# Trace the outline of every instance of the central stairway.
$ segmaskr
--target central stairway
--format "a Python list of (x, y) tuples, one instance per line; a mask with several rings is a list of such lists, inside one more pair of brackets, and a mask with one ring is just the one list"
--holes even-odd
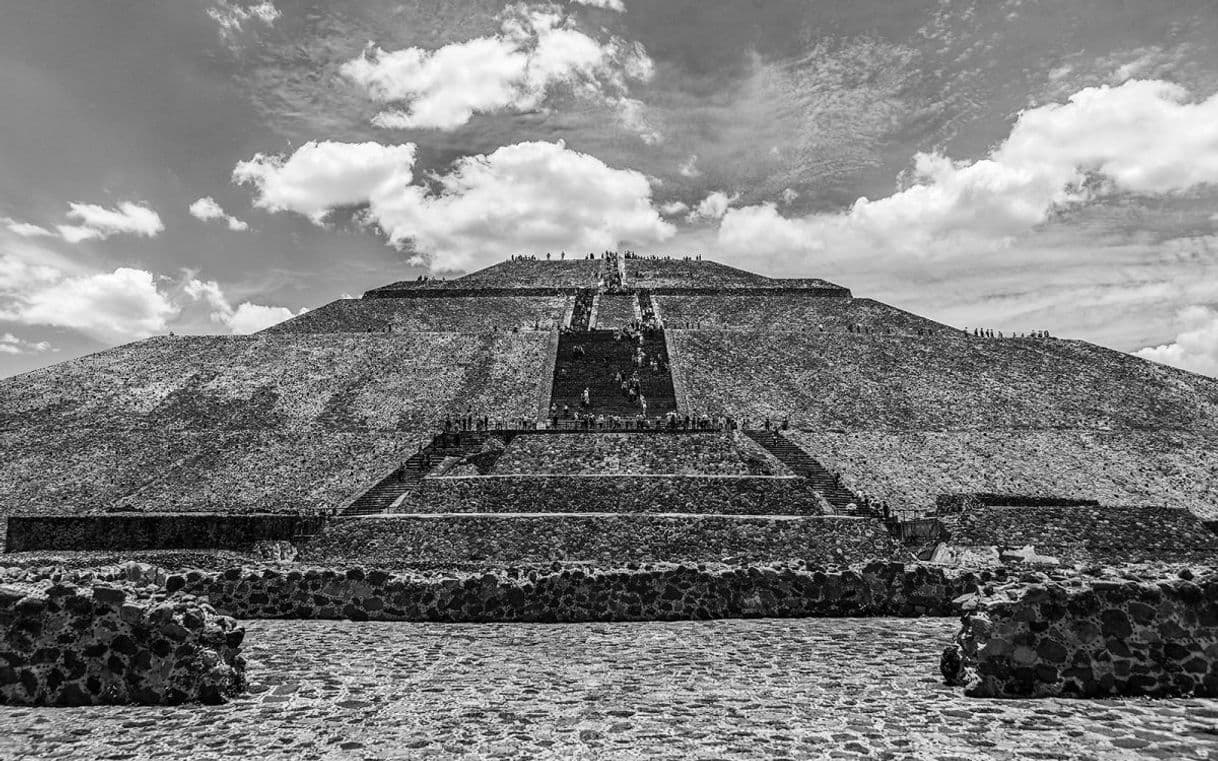
[[(551, 401), (561, 419), (565, 405), (572, 414), (613, 415), (632, 418), (641, 412), (641, 407), (622, 392), (620, 382), (615, 379), (616, 372), (628, 379), (633, 373), (638, 372), (641, 393), (647, 400), (647, 418), (655, 418), (677, 410), (676, 400), (663, 332), (655, 331), (640, 342), (615, 331), (607, 330), (565, 332), (560, 335), (552, 389)], [(640, 367), (635, 362), (636, 349), (641, 347), (646, 358)], [(587, 388), (589, 392), (589, 407), (582, 406), (582, 393)], [(652, 357), (658, 358), (659, 368), (653, 371), (650, 364)]]

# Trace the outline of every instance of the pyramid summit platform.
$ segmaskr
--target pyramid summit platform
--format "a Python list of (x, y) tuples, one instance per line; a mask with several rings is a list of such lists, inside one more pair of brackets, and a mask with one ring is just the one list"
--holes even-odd
[[(712, 261), (609, 253), (583, 258), (516, 257), (460, 278), (397, 282), (328, 304), (251, 336), (164, 336), (126, 345), (0, 382), (0, 510), (7, 519), (7, 551), (246, 549), (257, 541), (288, 542), (302, 558), (395, 558), (407, 564), (813, 559), (838, 562), (954, 551), (953, 528), (968, 552), (979, 535), (998, 551), (1027, 545), (1069, 560), (1148, 555), (1198, 558), (1215, 548), (1205, 523), (1218, 518), (1218, 382), (1077, 340), (957, 329), (867, 298), (823, 279), (772, 279)], [(127, 535), (99, 528), (121, 519)], [(222, 528), (241, 517), (240, 532)]]

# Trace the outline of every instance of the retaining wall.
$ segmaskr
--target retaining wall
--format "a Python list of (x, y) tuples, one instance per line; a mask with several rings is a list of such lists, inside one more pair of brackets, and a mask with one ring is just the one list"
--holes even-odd
[(977, 697), (1100, 697), (1120, 695), (1171, 695), (1218, 696), (1218, 575), (1211, 571), (1198, 578), (1186, 570), (1176, 577), (1155, 581), (1108, 579), (1040, 584), (1003, 588), (975, 602), (975, 608), (964, 615), (962, 631), (943, 655), (940, 668), (950, 684), (964, 685), (966, 695)]
[(281, 514), (164, 514), (143, 513), (64, 516), (9, 516), (7, 523), (5, 552), (179, 549), (248, 549), (256, 542), (270, 540), (289, 540), (296, 534), (319, 524), (319, 519)]
[(998, 506), (975, 506), (945, 521), (949, 544), (960, 547), (1021, 548), (1032, 544), (1040, 554), (1051, 555), (1065, 562), (1131, 563), (1138, 562), (1212, 562), (1218, 558), (1218, 538), (1191, 512), (1183, 508), (1084, 505), (1062, 506), (1029, 506), (1016, 507)]
[(244, 632), (230, 618), (217, 615), (210, 606), (184, 597), (162, 600), (136, 597), (115, 585), (97, 584), (85, 589), (66, 583), (32, 586), (0, 585), (0, 703), (27, 705), (170, 704), (198, 701), (216, 704), (244, 689), (244, 661), (238, 653)]
[(864, 558), (891, 558), (899, 549), (880, 521), (836, 516), (775, 518), (771, 517), (662, 514), (455, 514), (402, 515), (331, 519), (317, 535), (299, 547), (301, 562), (340, 560), (379, 562), (451, 562), (492, 560), (505, 562), (592, 561), (611, 564), (654, 561), (718, 561), (729, 558), (766, 561), (796, 558), (823, 564), (843, 563)]
[(628, 476), (579, 476), (494, 475), (486, 476), (424, 478), (395, 511), (403, 513), (509, 512), (552, 513), (680, 513), (758, 515), (820, 515), (821, 509), (807, 479), (792, 477)]
[(572, 568), (554, 570), (506, 569), (495, 572), (446, 574), (396, 573), (361, 568), (243, 569), (169, 576), (165, 587), (205, 597), (217, 608), (239, 618), (339, 619), (456, 622), (557, 622), (675, 620), (753, 617), (860, 616), (941, 616), (959, 613), (952, 600), (976, 590), (983, 579), (994, 578), (990, 573), (954, 572), (926, 566), (878, 562), (856, 569), (821, 569), (804, 564), (752, 566), (664, 564), (591, 570)]

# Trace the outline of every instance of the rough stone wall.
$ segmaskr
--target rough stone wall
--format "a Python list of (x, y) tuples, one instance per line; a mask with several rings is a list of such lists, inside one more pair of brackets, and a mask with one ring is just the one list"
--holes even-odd
[[(775, 332), (760, 330), (681, 330), (665, 332), (670, 343), (678, 347), (671, 372), (682, 377), (692, 407), (713, 415), (726, 414), (751, 420), (787, 419), (798, 428), (885, 431), (913, 431), (1012, 428), (1182, 429), (1213, 432), (1218, 428), (1218, 381), (1170, 368), (1082, 342), (1051, 339), (982, 339), (954, 331), (926, 336), (817, 332)], [(820, 460), (820, 452), (810, 448), (810, 454)]]
[(568, 296), (486, 296), (481, 298), (455, 297), (439, 299), (341, 299), (265, 329), (262, 334), (302, 333), (432, 331), (477, 333), (508, 330), (557, 329), (572, 297)]
[(357, 567), (344, 570), (324, 568), (279, 569), (233, 568), (225, 571), (168, 576), (166, 587), (207, 598), (216, 608), (239, 618), (275, 618), (481, 622), (503, 621), (546, 622), (675, 620), (753, 617), (940, 616), (958, 613), (952, 600), (977, 590), (979, 584), (994, 577), (988, 572), (958, 572), (913, 564), (874, 562), (860, 568), (823, 568), (801, 563), (733, 566), (666, 563), (603, 569), (564, 568), (555, 570), (509, 568), (479, 573), (388, 572)]
[(533, 434), (514, 437), (491, 472), (498, 475), (513, 474), (556, 474), (757, 475), (792, 475), (791, 471), (761, 446), (740, 432), (615, 432), (593, 431), (574, 434)]
[(6, 544), (7, 552), (176, 549), (249, 549), (260, 541), (289, 540), (300, 531), (319, 525), (319, 520), (287, 515), (163, 514), (136, 514), (129, 515), (37, 516), (13, 516), (7, 520)]
[(669, 477), (596, 476), (550, 477), (512, 475), (484, 477), (441, 477), (424, 479), (394, 511), (402, 513), (633, 513), (676, 513), (766, 515), (820, 515), (821, 509), (807, 481), (799, 478), (724, 478), (691, 476)]
[(0, 381), (0, 513), (102, 512), (111, 509), (210, 512), (255, 512), (323, 510), (338, 506), (389, 473), (434, 433), (439, 420), (472, 408), (473, 413), (508, 420), (535, 415), (549, 333), (483, 333), (294, 334), (229, 337), (161, 337), (127, 345)]
[(975, 602), (974, 609), (967, 612), (955, 643), (944, 652), (940, 668), (950, 684), (964, 685), (966, 694), (975, 697), (1099, 697), (1119, 695), (1177, 695), (1218, 696), (1218, 575), (1211, 571), (1198, 577), (1185, 570), (1178, 577), (1152, 581), (1120, 579), (1038, 583), (1002, 588)]
[(0, 585), (0, 703), (29, 705), (176, 704), (186, 702), (218, 703), (244, 689), (244, 662), (239, 653), (244, 632), (231, 618), (217, 615), (212, 607), (188, 597), (169, 599), (139, 597), (115, 585), (93, 584), (85, 588), (61, 582), (45, 585)]
[[(1161, 504), (1187, 508), (1202, 516), (1218, 517), (1218, 483), (1211, 476), (1218, 467), (1218, 435), (1184, 430), (1148, 420), (1148, 425), (1171, 430), (1096, 430), (1091, 428), (1005, 429), (908, 431), (890, 430), (851, 430), (845, 433), (826, 430), (791, 431), (785, 434), (832, 471), (839, 472), (847, 487), (864, 490), (874, 499), (888, 502), (892, 507), (925, 513), (936, 507), (941, 514), (949, 505), (937, 505), (939, 496), (986, 492), (1027, 497), (1088, 498), (1107, 505)], [(1047, 410), (1040, 420), (1052, 423), (1065, 419), (1064, 413)], [(1026, 425), (1039, 422), (1033, 417)]]
[(666, 561), (770, 560), (796, 558), (824, 564), (843, 563), (864, 558), (894, 558), (899, 550), (880, 521), (842, 517), (776, 518), (743, 516), (630, 514), (620, 515), (531, 515), (446, 514), (333, 519), (319, 534), (299, 548), (302, 562), (343, 561), (434, 563), (491, 560), (506, 562), (591, 561), (607, 563)]
[(1065, 562), (1103, 563), (1160, 562), (1206, 562), (1218, 558), (1218, 538), (1190, 511), (1178, 507), (1096, 506), (1036, 507), (975, 506), (945, 522), (951, 546), (1017, 548), (1032, 545), (1039, 554), (1051, 555)]

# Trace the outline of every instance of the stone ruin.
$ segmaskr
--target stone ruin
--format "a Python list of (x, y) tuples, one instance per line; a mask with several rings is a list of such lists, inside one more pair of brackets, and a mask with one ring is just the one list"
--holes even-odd
[[(255, 602), (231, 606), (233, 614), (368, 617), (391, 608), (423, 617), (421, 597), (455, 585), (482, 590), (457, 606), (473, 621), (528, 603), (532, 621), (595, 615), (600, 603), (635, 619), (753, 615), (877, 615), (895, 608), (853, 602), (822, 606), (823, 570), (886, 564), (934, 569), (964, 565), (1001, 574), (1037, 566), (1065, 573), (1130, 563), (1206, 566), (1218, 556), (1218, 481), (1218, 381), (1035, 330), (998, 334), (954, 328), (870, 299), (822, 279), (773, 279), (706, 260), (607, 254), (552, 262), (519, 257), (457, 279), (401, 281), (312, 310), (252, 336), (153, 337), (0, 382), (0, 514), (7, 555), (15, 566), (46, 556), (133, 558), (186, 569), (204, 553), (221, 553), (225, 572), (271, 563)], [(202, 567), (182, 587), (157, 593), (233, 601), (229, 584)], [(967, 590), (946, 582), (921, 612), (953, 613)], [(326, 567), (346, 580), (325, 605), (299, 604), (308, 584), (336, 585)], [(200, 684), (193, 693), (177, 683), (156, 694), (208, 700), (228, 689)], [(393, 594), (346, 575), (352, 565), (386, 575)], [(986, 667), (961, 645), (960, 667), (984, 683)], [(23, 670), (37, 654), (27, 648), (0, 653)], [(213, 638), (200, 648), (240, 671)], [(972, 643), (984, 628), (979, 612), (965, 622)], [(42, 681), (20, 695), (50, 696)], [(842, 594), (874, 596), (849, 582)], [(154, 697), (129, 684), (124, 695)]]

